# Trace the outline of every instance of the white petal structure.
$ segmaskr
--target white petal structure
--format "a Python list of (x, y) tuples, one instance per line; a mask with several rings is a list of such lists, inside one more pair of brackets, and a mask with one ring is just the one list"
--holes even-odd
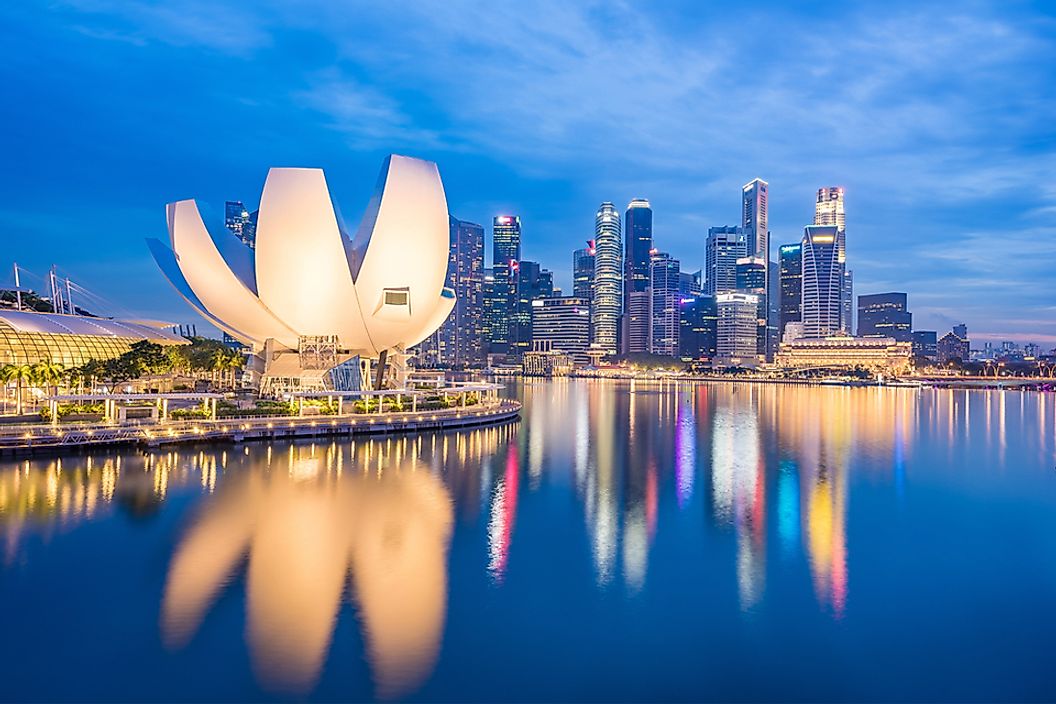
[(294, 349), (300, 336), (337, 335), (342, 347), (352, 353), (375, 357), (384, 350), (416, 344), (439, 327), (455, 306), (454, 292), (444, 287), (448, 266), (449, 230), (446, 198), (436, 163), (391, 154), (383, 165), (377, 189), (351, 242), (341, 230), (322, 169), (271, 168), (265, 183), (256, 224), (255, 252), (232, 250), (233, 242), (217, 242), (210, 236), (192, 199), (167, 205), (170, 248), (155, 239), (148, 242), (159, 267), (181, 295), (203, 316), (236, 338), (260, 348), (269, 338)]

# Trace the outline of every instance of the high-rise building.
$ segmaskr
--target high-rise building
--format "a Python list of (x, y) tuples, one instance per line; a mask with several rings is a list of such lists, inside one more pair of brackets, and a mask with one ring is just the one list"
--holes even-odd
[(650, 326), (648, 315), (631, 315), (633, 293), (646, 294), (646, 306), (648, 306), (648, 298), (647, 291), (650, 279), (650, 258), (653, 247), (652, 229), (653, 215), (649, 201), (645, 199), (634, 199), (629, 204), (625, 213), (624, 226), (625, 237), (624, 278), (624, 290), (623, 353), (629, 354), (649, 352)]
[(751, 294), (734, 292), (718, 294), (715, 298), (717, 310), (717, 329), (716, 356), (721, 364), (754, 364), (758, 361), (757, 350), (757, 318), (759, 302), (758, 297)]
[(623, 308), (623, 265), (621, 239), (621, 226), (619, 213), (611, 202), (603, 202), (596, 213), (595, 230), (594, 280), (591, 295), (591, 307), (592, 343), (607, 354), (615, 354), (619, 347), (619, 326)]
[(482, 302), (483, 306), (482, 337), (486, 353), (492, 351), (490, 348), (493, 337), (492, 332), (495, 326), (495, 322), (497, 311), (494, 295), (494, 277), (491, 270), (485, 269), (485, 273), (482, 285)]
[(842, 270), (839, 260), (840, 242), (843, 234), (834, 226), (807, 226), (801, 244), (802, 254), (802, 286), (801, 291), (803, 332), (806, 338), (819, 338), (833, 335), (841, 332), (842, 284)]
[(649, 352), (651, 337), (650, 313), (651, 309), (651, 293), (648, 288), (643, 291), (632, 291), (627, 297), (627, 306), (622, 317), (623, 349), (625, 354), (640, 354)]
[(456, 303), (452, 313), (437, 332), (438, 362), (446, 366), (461, 368), (482, 364), (484, 345), (482, 334), (484, 319), (483, 287), (484, 283), (484, 228), (478, 224), (460, 220), (452, 216), (450, 220), (450, 249), (447, 286), (456, 292)]
[(778, 322), (776, 330), (776, 340), (778, 344), (784, 339), (786, 328), (789, 323), (801, 323), (802, 282), (802, 243), (796, 243), (780, 246), (778, 252)]
[(914, 356), (932, 360), (937, 359), (937, 335), (936, 331), (930, 331), (918, 330), (912, 332), (912, 348)]
[(489, 351), (495, 353), (507, 353), (511, 351), (512, 336), (516, 331), (512, 329), (511, 319), (516, 309), (518, 285), (518, 276), (521, 248), (521, 223), (518, 216), (500, 215), (493, 219), (492, 253), (492, 271), (493, 279), (492, 312), (490, 330)]
[(702, 279), (702, 270), (695, 272), (680, 272), (679, 279), (679, 293), (683, 298), (697, 296), (703, 294)]
[(679, 307), (681, 297), (680, 292), (681, 276), (679, 260), (671, 258), (668, 253), (653, 251), (650, 266), (650, 313), (651, 329), (650, 352), (657, 355), (676, 357), (679, 353), (680, 312)]
[(962, 332), (967, 333), (963, 326), (955, 326), (954, 331), (949, 332), (939, 339), (936, 346), (938, 361), (943, 363), (955, 360), (963, 361), (968, 361), (970, 356), (970, 345), (968, 339), (958, 334), (957, 329), (962, 327)]
[(844, 191), (843, 187), (823, 187), (818, 189), (815, 206), (814, 225), (837, 227), (841, 236), (838, 241), (839, 247), (838, 255), (840, 271), (841, 290), (839, 331), (852, 335), (854, 328), (853, 272), (847, 270)]
[(959, 337), (965, 340), (968, 340), (968, 333), (966, 325), (963, 322), (952, 327), (952, 332)]
[(768, 183), (757, 178), (742, 187), (742, 227), (746, 238), (747, 248), (746, 256), (753, 256), (769, 261), (768, 200)]
[(768, 303), (767, 290), (768, 268), (767, 263), (763, 258), (749, 256), (737, 260), (736, 267), (736, 291), (754, 295), (758, 301), (758, 308), (756, 316), (757, 355), (765, 358), (768, 354)]
[(594, 277), (596, 249), (594, 240), (588, 240), (586, 248), (574, 250), (573, 257), (573, 285), (572, 296), (590, 301), (591, 300)]
[(862, 337), (891, 337), (897, 341), (912, 342), (912, 315), (908, 310), (906, 293), (892, 292), (886, 293), (864, 295), (858, 296), (858, 317), (857, 336)]
[(780, 271), (779, 264), (772, 260), (767, 263), (768, 268), (767, 287), (767, 336), (766, 357), (767, 361), (772, 361), (777, 351), (777, 347), (780, 340), (780, 334), (778, 330), (780, 318)]
[(716, 353), (718, 318), (715, 296), (701, 295), (684, 297), (680, 301), (680, 322), (679, 357), (684, 361), (694, 361), (709, 360), (715, 357)]
[(736, 262), (747, 255), (747, 242), (742, 228), (733, 226), (709, 227), (705, 256), (706, 256), (704, 290), (708, 295), (736, 291)]
[(551, 271), (542, 268), (538, 262), (523, 260), (519, 262), (515, 306), (510, 318), (510, 351), (515, 354), (521, 354), (532, 349), (532, 307), (533, 301), (554, 296), (553, 276)]
[(549, 343), (552, 350), (564, 352), (580, 363), (588, 362), (586, 352), (590, 344), (589, 302), (583, 297), (561, 297), (539, 298), (531, 301), (532, 321), (532, 341), (537, 347), (540, 342)]

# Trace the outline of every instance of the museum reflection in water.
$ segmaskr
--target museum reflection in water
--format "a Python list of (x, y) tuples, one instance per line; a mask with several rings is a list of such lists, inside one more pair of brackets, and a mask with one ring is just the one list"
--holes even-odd
[[(838, 620), (844, 616), (849, 594), (847, 519), (851, 458), (898, 494), (906, 484), (905, 460), (921, 434), (963, 444), (974, 436), (998, 460), (1004, 455), (1007, 403), (1026, 405), (1025, 394), (736, 385), (669, 385), (560, 381), (526, 384), (519, 391), (525, 403), (522, 423), (457, 433), (349, 442), (233, 446), (144, 454), (134, 453), (33, 460), (0, 465), (0, 522), (4, 562), (12, 563), (26, 533), (61, 533), (119, 510), (140, 519), (164, 509), (165, 498), (178, 492), (204, 496), (177, 537), (160, 598), (160, 639), (172, 651), (188, 647), (213, 605), (234, 580), (245, 584), (246, 635), (256, 679), (268, 690), (295, 695), (311, 691), (323, 668), (343, 599), (350, 599), (357, 610), (378, 697), (394, 698), (414, 691), (435, 667), (444, 631), (448, 596), (448, 553), (453, 531), (480, 523), (482, 559), (493, 587), (501, 590), (520, 535), (530, 535), (533, 525), (518, 526), (518, 499), (531, 492), (573, 490), (578, 498), (598, 590), (621, 584), (631, 596), (646, 586), (652, 547), (665, 516), (695, 510), (733, 540), (739, 608), (750, 612), (766, 597), (767, 559), (804, 555), (819, 608)], [(1034, 395), (1032, 413), (1040, 414), (1039, 453), (1051, 452), (1052, 437), (1043, 433), (1054, 399)]]

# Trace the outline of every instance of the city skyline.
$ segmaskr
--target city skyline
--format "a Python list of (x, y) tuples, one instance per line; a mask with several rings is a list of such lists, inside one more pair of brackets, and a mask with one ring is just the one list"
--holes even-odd
[[(518, 213), (523, 225), (523, 257), (553, 270), (558, 288), (571, 292), (571, 251), (593, 236), (597, 203), (612, 201), (621, 213), (633, 197), (649, 198), (654, 210), (654, 241), (690, 271), (703, 267), (707, 227), (737, 223), (736, 189), (757, 177), (769, 182), (770, 258), (800, 238), (819, 188), (843, 185), (851, 224), (848, 251), (857, 295), (904, 290), (911, 296), (915, 327), (942, 331), (966, 321), (975, 340), (1056, 343), (1056, 286), (1051, 277), (1056, 238), (1046, 218), (1056, 207), (1056, 193), (1043, 179), (1051, 169), (1052, 97), (1036, 87), (1052, 84), (1053, 17), (1031, 7), (979, 7), (934, 18), (908, 5), (791, 10), (765, 5), (751, 13), (761, 33), (743, 46), (727, 44), (740, 16), (700, 15), (686, 23), (684, 13), (656, 9), (529, 7), (485, 17), (481, 26), (464, 25), (465, 7), (407, 9), (405, 29), (371, 36), (372, 29), (391, 24), (390, 9), (368, 8), (354, 22), (321, 6), (295, 19), (270, 4), (242, 14), (230, 6), (178, 3), (161, 8), (75, 3), (45, 9), (11, 6), (0, 11), (12, 31), (2, 71), (17, 111), (8, 118), (12, 169), (2, 177), (0, 222), (13, 259), (37, 273), (56, 262), (94, 290), (143, 314), (185, 323), (195, 320), (153, 269), (142, 239), (165, 233), (159, 206), (173, 195), (202, 195), (209, 227), (222, 228), (227, 199), (256, 209), (264, 165), (319, 166), (333, 174), (333, 194), (346, 224), (357, 222), (372, 184), (363, 175), (388, 150), (435, 159), (443, 170), (453, 216), (486, 225), (497, 213)], [(585, 86), (620, 75), (636, 80), (651, 107), (607, 104), (604, 112), (584, 104)], [(997, 236), (1004, 249), (1029, 246), (1035, 255), (1011, 268), (991, 256)], [(733, 119), (703, 106), (741, 97), (751, 109)], [(416, 61), (386, 50), (397, 34), (416, 40)], [(723, 72), (748, 57), (757, 73), (731, 84)], [(814, 40), (836, 26), (844, 39), (837, 55)], [(495, 110), (501, 85), (517, 96), (512, 109)], [(780, 36), (766, 59), (752, 57), (753, 45)], [(448, 47), (469, 38), (475, 48), (453, 58)], [(807, 109), (820, 94), (830, 97), (831, 110)], [(640, 27), (636, 34), (601, 29), (617, 24)], [(721, 44), (730, 52), (703, 52), (693, 47)], [(164, 90), (143, 91), (164, 75)]]

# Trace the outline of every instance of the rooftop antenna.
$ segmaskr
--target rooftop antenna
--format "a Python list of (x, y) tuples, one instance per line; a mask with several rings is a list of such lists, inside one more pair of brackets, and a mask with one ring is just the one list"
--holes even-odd
[(14, 274), (14, 279), (16, 298), (16, 309), (21, 312), (22, 308), (22, 297), (19, 276), (19, 269), (17, 262), (13, 264)]

